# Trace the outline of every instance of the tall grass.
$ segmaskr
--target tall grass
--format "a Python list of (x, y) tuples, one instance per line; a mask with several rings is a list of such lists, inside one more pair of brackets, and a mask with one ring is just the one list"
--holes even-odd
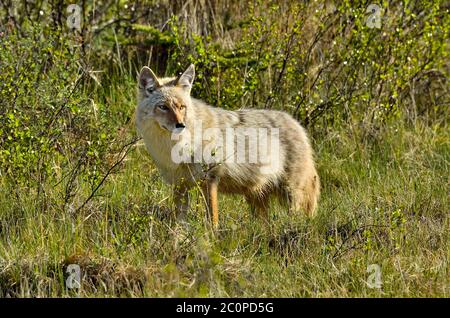
[[(2, 296), (221, 296), (292, 296), (296, 297), (415, 296), (433, 296), (448, 297), (448, 230), (448, 165), (449, 155), (448, 130), (419, 126), (407, 129), (400, 124), (383, 134), (383, 143), (363, 144), (347, 131), (338, 131), (326, 138), (315, 141), (320, 173), (324, 185), (318, 218), (309, 221), (300, 215), (291, 215), (276, 205), (272, 207), (269, 225), (253, 219), (242, 197), (223, 197), (220, 201), (220, 230), (214, 235), (207, 226), (203, 204), (194, 198), (187, 228), (176, 225), (170, 218), (170, 189), (160, 181), (145, 150), (139, 144), (84, 210), (74, 214), (63, 210), (52, 204), (42, 213), (31, 195), (24, 195), (12, 185), (1, 184), (1, 246), (0, 253), (2, 270), (0, 280)], [(82, 271), (82, 287), (78, 290), (67, 289), (65, 272), (67, 264), (80, 264)], [(367, 266), (377, 263), (381, 268), (382, 289), (368, 287)], [(45, 189), (56, 197), (57, 189)], [(19, 192), (20, 201), (12, 197), (15, 191)]]

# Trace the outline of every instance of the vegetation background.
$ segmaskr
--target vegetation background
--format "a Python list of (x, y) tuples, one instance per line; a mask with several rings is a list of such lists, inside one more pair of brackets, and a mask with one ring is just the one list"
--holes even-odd
[[(278, 297), (449, 297), (449, 189), (450, 131), (449, 58), (450, 4), (446, 1), (276, 1), (176, 0), (172, 1), (78, 0), (78, 7), (67, 7), (75, 1), (55, 0), (0, 0), (0, 297), (90, 296), (121, 297), (135, 296)], [(309, 220), (273, 205), (269, 226), (252, 218), (242, 197), (220, 197), (220, 230), (214, 235), (205, 219), (205, 207), (194, 190), (188, 229), (178, 227), (169, 217), (172, 207), (170, 188), (162, 182), (136, 133), (133, 120), (136, 98), (136, 72), (147, 64), (159, 75), (173, 75), (183, 71), (190, 62), (196, 65), (197, 75), (192, 94), (215, 106), (228, 109), (249, 108), (281, 109), (296, 117), (311, 135), (323, 188), (317, 219)], [(68, 264), (81, 266), (81, 288), (69, 288)]]

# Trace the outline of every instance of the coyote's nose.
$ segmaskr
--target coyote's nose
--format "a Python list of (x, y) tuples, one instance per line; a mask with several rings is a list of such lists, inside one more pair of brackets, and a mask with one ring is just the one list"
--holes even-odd
[(185, 125), (182, 123), (177, 123), (175, 127), (178, 129), (178, 128), (181, 129), (185, 128)]

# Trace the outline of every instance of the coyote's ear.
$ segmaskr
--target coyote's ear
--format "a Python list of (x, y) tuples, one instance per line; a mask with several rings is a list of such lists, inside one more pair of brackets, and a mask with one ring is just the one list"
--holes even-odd
[(189, 93), (192, 87), (195, 75), (195, 69), (193, 64), (191, 64), (183, 74), (178, 78), (177, 82), (177, 86), (181, 87), (186, 91)]
[(141, 70), (139, 76), (139, 88), (142, 89), (148, 90), (150, 92), (156, 89), (162, 85), (158, 79), (151, 69), (146, 66), (144, 66)]

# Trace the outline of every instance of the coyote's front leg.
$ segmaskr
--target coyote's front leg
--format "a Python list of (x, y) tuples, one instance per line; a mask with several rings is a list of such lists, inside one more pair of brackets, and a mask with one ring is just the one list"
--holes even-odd
[(205, 181), (203, 188), (203, 192), (207, 202), (207, 208), (210, 218), (212, 222), (213, 228), (218, 228), (218, 187), (219, 181), (217, 177), (208, 177)]
[(189, 196), (188, 189), (186, 186), (182, 185), (178, 185), (173, 188), (173, 195), (176, 209), (175, 214), (177, 219), (182, 221), (186, 220), (189, 207)]

